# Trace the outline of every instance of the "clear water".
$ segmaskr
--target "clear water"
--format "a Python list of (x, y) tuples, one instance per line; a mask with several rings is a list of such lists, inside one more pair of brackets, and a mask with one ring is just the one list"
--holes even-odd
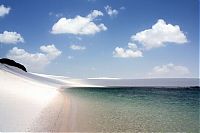
[(69, 112), (69, 117), (70, 122), (68, 124), (70, 131), (112, 131), (125, 132), (129, 131), (134, 132), (186, 132), (199, 133), (199, 96), (200, 92), (199, 88), (194, 89), (188, 88), (179, 88), (175, 89), (165, 88), (147, 88), (143, 87), (137, 88), (121, 88), (76, 88), (66, 89), (66, 95), (70, 97), (71, 103), (71, 108)]

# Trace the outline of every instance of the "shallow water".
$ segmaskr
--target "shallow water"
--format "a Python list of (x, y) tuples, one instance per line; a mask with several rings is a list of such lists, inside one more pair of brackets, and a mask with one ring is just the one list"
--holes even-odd
[(168, 88), (149, 88), (145, 87), (135, 88), (128, 87), (130, 88), (117, 87), (119, 88), (73, 88), (65, 90), (67, 96), (69, 96), (71, 100), (71, 110), (69, 116), (70, 123), (68, 124), (69, 128), (69, 131), (115, 131), (124, 132), (126, 131), (139, 132), (194, 132), (192, 133), (199, 132), (199, 96), (200, 92), (198, 88), (195, 89), (183, 88), (172, 89)]

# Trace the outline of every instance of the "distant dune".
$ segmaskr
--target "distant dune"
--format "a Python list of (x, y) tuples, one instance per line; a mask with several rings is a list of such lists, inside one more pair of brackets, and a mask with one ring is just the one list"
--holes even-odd
[(88, 83), (100, 86), (141, 86), (141, 87), (145, 86), (162, 87), (190, 87), (199, 86), (199, 79), (197, 78), (153, 78), (151, 79), (90, 79), (86, 80)]

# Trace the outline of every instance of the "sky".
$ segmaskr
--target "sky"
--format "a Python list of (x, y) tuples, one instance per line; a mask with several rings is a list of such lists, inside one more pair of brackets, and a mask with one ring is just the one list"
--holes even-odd
[(32, 72), (48, 74), (61, 75), (74, 78), (100, 78), (104, 77), (117, 78), (172, 78), (199, 77), (199, 0), (0, 0), (0, 58), (4, 57), (12, 59), (26, 66), (28, 71)]

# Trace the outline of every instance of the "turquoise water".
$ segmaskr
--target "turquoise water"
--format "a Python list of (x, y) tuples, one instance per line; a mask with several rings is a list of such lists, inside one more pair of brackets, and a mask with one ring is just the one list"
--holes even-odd
[(199, 88), (179, 88), (175, 89), (165, 88), (147, 88), (143, 87), (137, 88), (126, 88), (120, 87), (122, 88), (76, 88), (66, 89), (66, 95), (70, 96), (71, 102), (71, 106), (72, 108), (70, 114), (71, 119), (70, 126), (70, 131), (115, 131), (124, 132), (128, 131), (135, 132), (186, 132), (199, 133), (199, 95), (200, 93)]

